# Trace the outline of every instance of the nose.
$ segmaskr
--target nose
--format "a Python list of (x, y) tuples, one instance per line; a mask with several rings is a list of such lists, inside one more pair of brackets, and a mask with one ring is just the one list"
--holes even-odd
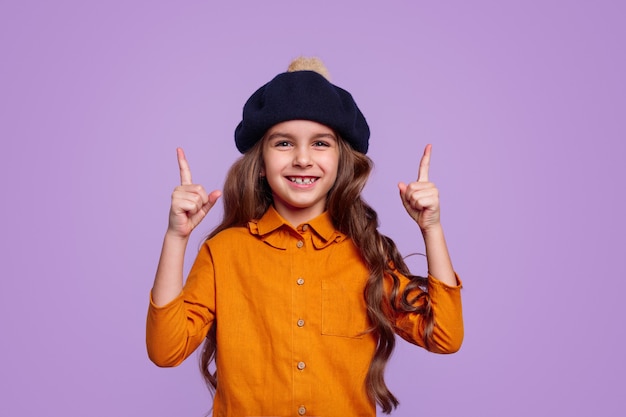
[(310, 150), (306, 147), (298, 146), (295, 150), (294, 158), (293, 162), (293, 166), (303, 167), (307, 167), (312, 165), (311, 155), (310, 154)]

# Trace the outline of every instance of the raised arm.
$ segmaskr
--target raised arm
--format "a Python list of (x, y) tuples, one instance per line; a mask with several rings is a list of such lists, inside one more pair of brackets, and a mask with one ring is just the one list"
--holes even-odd
[(197, 184), (193, 184), (190, 169), (182, 148), (177, 148), (177, 153), (181, 185), (176, 187), (172, 194), (172, 201), (169, 216), (169, 222), (167, 231), (165, 235), (159, 262), (152, 291), (152, 299), (155, 305), (160, 306), (167, 304), (174, 299), (181, 293), (183, 286), (183, 264), (186, 247), (192, 230), (199, 224), (216, 202), (221, 195), (219, 189), (207, 194), (203, 186)]
[(417, 223), (424, 239), (429, 273), (434, 277), (446, 284), (452, 286), (456, 286), (457, 282), (449, 254), (440, 220), (439, 192), (433, 183), (429, 181), (429, 171), (432, 145), (428, 144), (425, 149), (420, 162), (417, 180), (408, 184), (399, 183), (400, 196), (403, 204), (408, 213)]

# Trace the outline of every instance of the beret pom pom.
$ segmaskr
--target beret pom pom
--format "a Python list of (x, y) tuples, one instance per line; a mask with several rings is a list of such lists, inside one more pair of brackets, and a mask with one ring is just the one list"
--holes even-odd
[(302, 57), (302, 56), (293, 60), (288, 67), (287, 72), (304, 71), (313, 71), (323, 76), (326, 80), (330, 81), (330, 76), (328, 71), (326, 67), (320, 59), (316, 57)]

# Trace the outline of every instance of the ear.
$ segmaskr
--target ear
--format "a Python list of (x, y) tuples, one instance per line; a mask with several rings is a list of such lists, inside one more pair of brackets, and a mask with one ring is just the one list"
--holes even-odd
[(259, 176), (260, 178), (264, 178), (266, 175), (265, 169), (264, 167), (260, 169)]

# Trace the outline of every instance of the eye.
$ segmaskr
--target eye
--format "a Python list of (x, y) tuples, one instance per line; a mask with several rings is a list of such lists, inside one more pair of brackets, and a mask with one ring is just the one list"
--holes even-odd
[(273, 145), (276, 147), (286, 147), (290, 146), (290, 143), (288, 141), (284, 141), (284, 140), (282, 141), (278, 141)]
[(328, 147), (331, 145), (327, 142), (323, 141), (320, 140), (313, 143), (315, 144), (312, 144), (316, 147)]

